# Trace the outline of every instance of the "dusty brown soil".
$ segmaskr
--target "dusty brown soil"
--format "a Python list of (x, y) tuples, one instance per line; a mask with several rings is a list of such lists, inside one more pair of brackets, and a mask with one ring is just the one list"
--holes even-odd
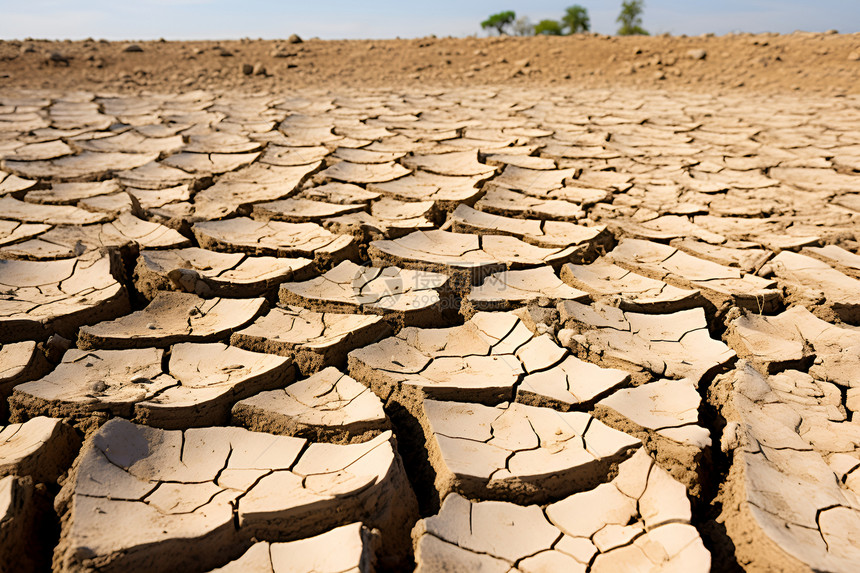
[[(797, 33), (788, 35), (746, 34), (717, 37), (622, 37), (587, 35), (560, 37), (427, 38), (404, 40), (305, 41), (294, 45), (282, 40), (136, 42), (142, 52), (125, 52), (129, 42), (16, 40), (0, 42), (0, 88), (41, 88), (138, 91), (142, 88), (163, 91), (193, 88), (239, 88), (250, 91), (292, 88), (323, 87), (459, 86), (464, 85), (505, 84), (514, 86), (567, 85), (573, 88), (628, 87), (709, 91), (738, 88), (751, 91), (784, 92), (793, 90), (835, 94), (857, 93), (860, 88), (860, 35)], [(266, 75), (245, 75), (242, 66), (265, 68)], [(691, 52), (703, 49), (706, 55), (700, 60)], [(60, 55), (59, 61), (51, 61), (51, 54)]]
[[(244, 572), (261, 559), (264, 570), (367, 571), (441, 571), (827, 571), (854, 573), (860, 560), (860, 78), (860, 35), (797, 34), (690, 38), (566, 37), (370, 41), (100, 42), (0, 42), (0, 516), (0, 570), (104, 571), (201, 572), (227, 565)], [(333, 557), (339, 565), (310, 565)]]

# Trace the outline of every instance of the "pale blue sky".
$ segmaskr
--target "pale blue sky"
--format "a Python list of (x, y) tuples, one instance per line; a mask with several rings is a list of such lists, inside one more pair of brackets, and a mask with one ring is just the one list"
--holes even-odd
[[(441, 0), (419, 3), (408, 0), (367, 0), (362, 2), (345, 0), (278, 1), (272, 0), (0, 0), (0, 38), (33, 38), (181, 39), (280, 38), (295, 33), (307, 38), (384, 38), (483, 34), (478, 23), (491, 13), (508, 9), (530, 17), (532, 21), (560, 17), (566, 6), (577, 3), (586, 7), (590, 13), (593, 32), (614, 33), (621, 0), (535, 0), (530, 2), (509, 0)], [(760, 32), (769, 31), (787, 33), (795, 30), (822, 31), (833, 28), (846, 33), (860, 32), (860, 0), (646, 0), (644, 27), (653, 34), (665, 32), (693, 35), (708, 32), (722, 34), (733, 31)]]

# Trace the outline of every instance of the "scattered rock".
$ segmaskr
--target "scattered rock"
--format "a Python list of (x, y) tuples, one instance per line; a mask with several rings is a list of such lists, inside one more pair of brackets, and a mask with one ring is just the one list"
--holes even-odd
[(70, 59), (66, 56), (59, 52), (54, 51), (49, 54), (46, 59), (46, 62), (50, 64), (59, 65), (61, 64), (66, 66), (70, 66)]

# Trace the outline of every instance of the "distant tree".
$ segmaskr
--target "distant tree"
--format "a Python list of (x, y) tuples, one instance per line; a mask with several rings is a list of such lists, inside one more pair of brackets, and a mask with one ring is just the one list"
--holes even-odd
[(549, 19), (544, 19), (537, 23), (534, 28), (535, 35), (548, 35), (559, 36), (563, 34), (563, 24), (558, 21)]
[(574, 5), (567, 8), (565, 14), (561, 20), (565, 27), (567, 34), (573, 34), (582, 32), (586, 32), (590, 30), (590, 20), (587, 9), (580, 5)]
[(621, 11), (616, 20), (620, 25), (617, 33), (622, 36), (633, 35), (650, 35), (642, 26), (642, 14), (644, 10), (644, 0), (623, 0)]
[(535, 26), (531, 22), (529, 18), (525, 16), (519, 18), (514, 22), (513, 27), (513, 31), (514, 35), (519, 36), (531, 36), (535, 34), (534, 30)]
[(489, 29), (496, 30), (500, 35), (507, 34), (506, 29), (513, 24), (516, 18), (516, 15), (514, 11), (504, 11), (492, 15), (485, 20), (481, 24), (482, 29)]

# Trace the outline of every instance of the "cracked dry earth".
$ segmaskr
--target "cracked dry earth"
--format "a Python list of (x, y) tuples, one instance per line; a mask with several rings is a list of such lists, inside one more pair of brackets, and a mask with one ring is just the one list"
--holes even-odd
[(715, 571), (855, 571), (860, 560), (860, 331), (860, 98), (802, 95), (696, 95), (666, 92), (457, 88), (443, 91), (377, 90), (241, 95), (198, 91), (167, 95), (32, 91), (0, 92), (0, 571), (419, 571), (518, 572)]

